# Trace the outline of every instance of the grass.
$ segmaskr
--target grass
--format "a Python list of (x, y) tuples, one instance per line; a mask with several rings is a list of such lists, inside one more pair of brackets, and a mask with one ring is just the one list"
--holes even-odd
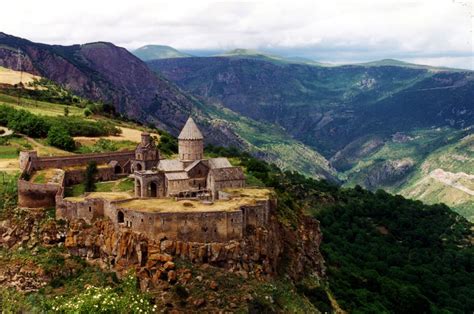
[(0, 103), (12, 107), (16, 109), (23, 109), (37, 115), (54, 116), (64, 116), (64, 108), (68, 107), (69, 111), (69, 115), (74, 115), (83, 116), (83, 109), (73, 106), (69, 106), (47, 102), (39, 101), (31, 100), (33, 99), (20, 98), (20, 105), (17, 104), (17, 99), (16, 97), (0, 93)]
[(132, 196), (130, 193), (126, 192), (92, 192), (86, 196), (82, 196), (66, 197), (65, 199), (69, 201), (76, 202), (80, 202), (86, 200), (84, 199), (100, 198), (110, 200), (125, 200), (131, 198)]
[[(98, 182), (96, 184), (96, 192), (102, 193), (113, 192), (126, 192), (130, 193), (134, 191), (134, 182), (131, 178), (119, 179), (121, 180)], [(83, 183), (66, 187), (65, 193), (67, 197), (80, 197), (84, 195), (85, 191), (85, 187)]]
[(59, 180), (61, 177), (61, 173), (63, 173), (63, 171), (59, 169), (43, 169), (45, 170), (40, 170), (35, 172), (31, 178), (30, 181), (37, 184), (47, 184), (45, 183), (59, 184)]
[(17, 158), (19, 154), (19, 152), (18, 148), (10, 146), (2, 146), (4, 145), (0, 146), (0, 159), (10, 159)]
[(28, 84), (36, 80), (41, 79), (39, 78), (41, 77), (30, 74), (31, 73), (17, 71), (5, 68), (0, 66), (0, 83), (6, 84), (13, 85), (17, 84), (21, 82), (29, 89)]
[(65, 196), (68, 197), (78, 197), (84, 194), (85, 192), (85, 188), (84, 184), (78, 184), (70, 186), (69, 186), (65, 188)]
[(233, 192), (238, 196), (230, 200), (216, 201), (211, 204), (205, 204), (200, 201), (189, 200), (183, 201), (178, 201), (168, 198), (160, 199), (156, 198), (132, 200), (122, 203), (121, 207), (135, 210), (151, 212), (201, 212), (224, 211), (234, 211), (245, 205), (254, 205), (256, 201), (268, 198), (271, 192), (267, 189), (233, 189)]
[[(76, 141), (82, 145), (75, 151), (78, 153), (98, 153), (119, 151), (128, 150), (133, 150), (137, 147), (137, 143), (127, 140), (111, 140), (107, 137), (101, 138), (87, 138), (82, 137), (78, 138), (75, 138), (75, 142)], [(119, 136), (111, 136), (111, 138), (115, 138)]]

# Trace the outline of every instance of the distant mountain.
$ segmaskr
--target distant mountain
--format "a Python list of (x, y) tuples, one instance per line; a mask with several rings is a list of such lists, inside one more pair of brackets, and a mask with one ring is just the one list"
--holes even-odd
[(270, 162), (276, 163), (284, 169), (304, 172), (315, 177), (324, 177), (335, 182), (335, 171), (330, 166), (328, 161), (318, 153), (283, 131), (280, 127), (262, 124), (217, 105), (195, 97), (183, 91), (173, 83), (150, 70), (146, 64), (123, 48), (104, 42), (67, 46), (40, 44), (5, 34), (0, 32), (0, 66), (16, 69), (18, 61), (18, 49), (21, 50), (23, 70), (49, 79), (81, 96), (114, 105), (117, 112), (145, 123), (152, 124), (177, 135), (189, 115), (193, 115), (202, 129), (208, 143), (241, 148)]
[(161, 45), (147, 45), (132, 51), (133, 54), (142, 60), (146, 61), (158, 59), (177, 58), (187, 57), (191, 57), (191, 55), (181, 52), (169, 46)]
[[(239, 51), (226, 56), (203, 58), (190, 58), (150, 61), (149, 66), (187, 91), (204, 99), (215, 102), (239, 114), (264, 124), (277, 125), (289, 135), (321, 153), (339, 173), (340, 178), (350, 185), (359, 184), (374, 190), (381, 187), (387, 190), (417, 197), (417, 193), (406, 190), (428, 174), (422, 170), (427, 167), (426, 161), (433, 152), (446, 149), (471, 133), (474, 122), (474, 71), (435, 70), (422, 66), (416, 67), (394, 61), (387, 61), (362, 65), (352, 65), (325, 67), (272, 61), (267, 55), (257, 58), (234, 57), (253, 54)], [(453, 173), (462, 172), (474, 175), (470, 162), (474, 160), (472, 146), (460, 145), (457, 158), (462, 159), (456, 169), (450, 170), (447, 162), (439, 168)], [(473, 216), (465, 211), (466, 206), (474, 209), (474, 203), (468, 191), (463, 194), (462, 207), (454, 207), (464, 211), (466, 217)], [(471, 186), (467, 179), (463, 176), (465, 186)], [(445, 184), (444, 189), (452, 188)], [(450, 158), (450, 153), (443, 158)]]
[(294, 137), (319, 150), (327, 157), (331, 158), (348, 144), (368, 134), (376, 133), (385, 136), (412, 129), (446, 125), (457, 128), (467, 127), (474, 122), (474, 109), (471, 102), (474, 85), (474, 72), (434, 72), (424, 69), (418, 69), (396, 66), (362, 66), (354, 65), (331, 67), (319, 67), (297, 64), (275, 63), (260, 59), (251, 59), (228, 57), (212, 57), (208, 58), (188, 58), (150, 61), (149, 66), (191, 93), (219, 101), (225, 106), (241, 114), (254, 119), (278, 124)]
[(288, 63), (303, 64), (319, 66), (329, 66), (329, 64), (320, 63), (310, 59), (299, 57), (284, 57), (255, 50), (237, 48), (239, 49), (235, 49), (219, 54), (213, 56), (218, 57), (228, 57), (248, 59), (254, 59), (272, 62), (281, 63)]
[(394, 59), (384, 59), (380, 60), (362, 63), (355, 64), (361, 66), (390, 66), (403, 67), (419, 69), (425, 69), (435, 71), (449, 71), (454, 72), (458, 71), (465, 72), (469, 70), (462, 69), (458, 69), (446, 67), (433, 66), (410, 63)]

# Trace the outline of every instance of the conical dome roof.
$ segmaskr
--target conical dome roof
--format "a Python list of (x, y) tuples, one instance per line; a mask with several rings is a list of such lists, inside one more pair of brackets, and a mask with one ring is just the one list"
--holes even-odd
[(202, 140), (203, 136), (193, 119), (190, 116), (178, 137), (178, 139), (183, 140)]

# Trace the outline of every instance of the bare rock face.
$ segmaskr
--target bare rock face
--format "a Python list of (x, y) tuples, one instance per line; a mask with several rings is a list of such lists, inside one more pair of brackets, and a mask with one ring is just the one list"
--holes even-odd
[(324, 263), (319, 247), (321, 240), (321, 234), (318, 221), (308, 217), (301, 217), (301, 223), (297, 230), (293, 230), (281, 224), (274, 213), (267, 227), (247, 230), (245, 237), (241, 240), (222, 243), (203, 243), (168, 240), (155, 241), (124, 227), (115, 227), (111, 221), (107, 220), (96, 221), (92, 226), (87, 226), (81, 221), (76, 221), (70, 224), (65, 243), (66, 248), (73, 254), (86, 258), (91, 262), (109, 270), (116, 271), (119, 275), (127, 273), (130, 269), (134, 269), (141, 281), (145, 282), (145, 287), (152, 288), (161, 285), (163, 280), (173, 284), (178, 280), (188, 280), (191, 274), (180, 272), (173, 261), (177, 258), (197, 264), (217, 266), (241, 275), (245, 278), (251, 276), (264, 279), (283, 273), (288, 274), (293, 280), (299, 280), (306, 276), (313, 275), (320, 278), (325, 275)]
[(415, 164), (411, 158), (403, 158), (405, 159), (393, 160), (387, 160), (371, 169), (368, 174), (364, 182), (364, 184), (367, 188), (371, 189), (396, 182), (403, 179), (413, 168)]

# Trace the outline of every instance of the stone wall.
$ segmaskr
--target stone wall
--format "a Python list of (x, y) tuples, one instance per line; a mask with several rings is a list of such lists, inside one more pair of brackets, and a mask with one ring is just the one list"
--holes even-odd
[(185, 179), (181, 180), (165, 180), (167, 195), (167, 196), (174, 195), (178, 194), (179, 192), (186, 191), (190, 189), (189, 179)]
[[(140, 278), (140, 284), (151, 285), (159, 284), (159, 278), (171, 279), (171, 274), (163, 273), (163, 264), (176, 258), (187, 260), (194, 263), (208, 263), (247, 276), (273, 275), (277, 273), (284, 273), (297, 280), (311, 276), (324, 277), (325, 270), (323, 257), (319, 251), (322, 236), (319, 227), (319, 221), (309, 217), (299, 217), (296, 230), (280, 223), (272, 206), (269, 213), (267, 223), (263, 226), (252, 228), (240, 240), (232, 240), (222, 243), (217, 242), (205, 243), (192, 241), (173, 240), (168, 238), (156, 239), (149, 238), (147, 234), (134, 232), (131, 227), (119, 226), (107, 219), (95, 221), (92, 226), (86, 226), (79, 222), (72, 222), (66, 238), (65, 246), (73, 254), (85, 257), (89, 260), (105, 267), (110, 267), (119, 273), (124, 273), (133, 267)], [(275, 206), (274, 202), (268, 205)]]
[(218, 199), (219, 197), (219, 192), (228, 188), (240, 188), (245, 187), (245, 180), (234, 180), (220, 181), (216, 181), (213, 176), (209, 176), (207, 182), (208, 188), (211, 192), (214, 199)]
[(221, 211), (211, 212), (190, 212), (184, 213), (180, 212), (174, 213), (170, 212), (166, 213), (152, 213), (118, 208), (116, 211), (117, 215), (113, 217), (116, 223), (120, 211), (124, 214), (124, 225), (133, 231), (145, 234), (152, 239), (158, 240), (164, 238), (168, 239), (186, 241), (192, 241), (204, 243), (217, 242), (224, 242), (242, 237), (242, 212), (238, 210), (230, 212)]
[[(65, 182), (66, 186), (77, 184), (84, 182), (85, 176), (85, 168), (81, 169), (71, 169), (65, 171)], [(97, 173), (94, 178), (98, 181), (108, 181), (116, 179), (116, 176), (114, 172), (114, 167), (109, 166), (105, 167), (100, 166), (97, 170)]]
[[(134, 158), (134, 151), (128, 151), (108, 153), (90, 154), (86, 154), (70, 156), (50, 157), (38, 157), (36, 151), (21, 151), (19, 159), (22, 172), (21, 176), (30, 175), (36, 170), (52, 168), (60, 168), (76, 166), (86, 166), (90, 161), (94, 161), (98, 164), (109, 163), (112, 161), (116, 161), (113, 166), (103, 167), (99, 167), (96, 178), (100, 181), (114, 180), (117, 175), (123, 175), (131, 172), (131, 165), (130, 161)], [(65, 186), (82, 182), (84, 179), (85, 169), (70, 169), (65, 172), (60, 184), (36, 184), (20, 179), (18, 181), (18, 202), (19, 206), (35, 208), (36, 207), (53, 207), (62, 200)], [(115, 174), (115, 165), (120, 166), (121, 174)]]
[(19, 179), (18, 182), (18, 205), (22, 207), (38, 208), (39, 207), (54, 207), (55, 205), (56, 195), (61, 187), (59, 184), (36, 184), (25, 180)]
[(65, 199), (62, 200), (56, 204), (56, 219), (64, 219), (71, 220), (80, 218), (85, 220), (87, 223), (91, 223), (95, 220), (104, 216), (104, 200), (97, 198), (93, 198), (89, 199), (85, 199), (82, 201), (73, 201)]
[(130, 160), (134, 159), (135, 154), (134, 151), (123, 151), (121, 152), (100, 153), (90, 154), (85, 154), (70, 156), (46, 157), (41, 157), (31, 158), (32, 170), (37, 170), (51, 168), (61, 168), (75, 166), (87, 165), (89, 162), (94, 161), (98, 164), (103, 164), (108, 163), (115, 160), (119, 163), (125, 173), (130, 173)]
[(110, 201), (98, 198), (80, 200), (63, 200), (56, 205), (56, 216), (67, 220), (82, 219), (89, 223), (101, 217), (108, 217), (116, 226), (120, 226), (145, 235), (151, 239), (158, 240), (165, 239), (200, 242), (200, 243), (223, 242), (241, 239), (245, 233), (256, 228), (264, 226), (268, 223), (269, 211), (272, 205), (272, 201), (260, 201), (253, 205), (244, 206), (233, 211), (179, 212), (156, 212), (140, 211), (133, 209), (124, 208), (122, 204), (130, 200)]
[(203, 141), (201, 140), (179, 140), (178, 145), (179, 154), (179, 158), (182, 160), (198, 160), (203, 159)]

